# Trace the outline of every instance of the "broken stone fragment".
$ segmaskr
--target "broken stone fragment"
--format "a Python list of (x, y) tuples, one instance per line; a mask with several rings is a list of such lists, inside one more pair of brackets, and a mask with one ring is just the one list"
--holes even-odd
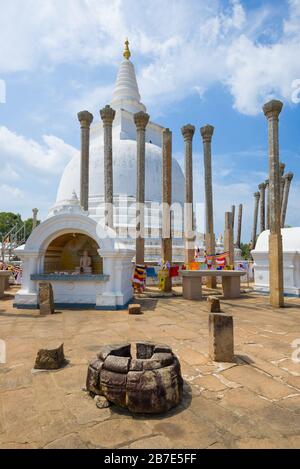
[(67, 364), (64, 354), (63, 343), (59, 348), (51, 350), (42, 349), (38, 352), (35, 363), (34, 369), (45, 370), (54, 370), (59, 369), (63, 367)]
[(96, 395), (94, 399), (96, 403), (97, 408), (102, 409), (107, 408), (111, 406), (111, 403), (103, 396)]

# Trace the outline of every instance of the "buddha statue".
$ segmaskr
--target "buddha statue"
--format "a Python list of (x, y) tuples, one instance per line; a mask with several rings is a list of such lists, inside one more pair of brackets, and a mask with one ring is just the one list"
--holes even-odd
[(81, 273), (87, 274), (91, 274), (92, 272), (92, 260), (87, 250), (85, 250), (84, 249), (83, 254), (80, 258), (80, 264), (78, 268), (76, 268), (76, 272)]

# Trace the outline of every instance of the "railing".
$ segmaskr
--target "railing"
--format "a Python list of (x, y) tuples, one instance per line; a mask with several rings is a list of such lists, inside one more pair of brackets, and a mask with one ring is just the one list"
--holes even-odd
[(26, 242), (26, 228), (25, 223), (22, 226), (16, 225), (8, 232), (4, 235), (2, 235), (2, 247), (1, 252), (2, 262), (11, 261), (14, 256), (13, 250)]

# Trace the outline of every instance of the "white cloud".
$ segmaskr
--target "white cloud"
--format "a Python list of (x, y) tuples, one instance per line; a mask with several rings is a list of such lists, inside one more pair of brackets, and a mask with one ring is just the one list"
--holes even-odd
[(8, 200), (14, 199), (14, 200), (22, 198), (23, 194), (21, 190), (17, 187), (6, 184), (1, 184), (0, 187), (1, 199), (4, 200), (7, 198), (10, 199)]
[(70, 159), (78, 153), (76, 149), (59, 138), (51, 135), (44, 135), (42, 145), (34, 140), (25, 138), (25, 137), (17, 134), (2, 126), (0, 129), (0, 151), (1, 159), (5, 165), (8, 159), (12, 162), (19, 164), (22, 163), (29, 167), (34, 168), (42, 172), (49, 172), (53, 174), (59, 174)]
[(5, 181), (16, 181), (20, 179), (20, 176), (16, 169), (12, 167), (12, 165), (8, 163), (2, 163), (2, 168), (0, 174), (0, 180)]
[[(262, 102), (274, 95), (291, 102), (292, 82), (300, 76), (300, 0), (287, 0), (285, 18), (280, 18), (277, 11), (276, 24), (272, 17), (276, 14), (276, 6), (271, 4), (254, 10), (249, 9), (240, 0), (232, 0), (228, 3), (220, 0), (189, 0), (151, 0), (110, 0), (46, 0), (14, 0), (14, 2), (2, 2), (0, 36), (2, 51), (0, 58), (0, 73), (23, 70), (34, 71), (40, 66), (53, 68), (58, 64), (84, 63), (88, 66), (114, 66), (119, 64), (121, 43), (129, 35), (133, 52), (133, 60), (138, 66), (139, 81), (144, 101), (149, 105), (162, 107), (197, 91), (201, 95), (212, 85), (217, 82), (225, 84), (233, 96), (234, 107), (242, 113), (253, 114), (260, 112)], [(90, 93), (84, 92), (78, 100), (79, 104), (86, 102), (93, 109), (100, 104), (99, 99), (108, 100), (110, 88), (106, 86), (102, 89), (98, 85)]]

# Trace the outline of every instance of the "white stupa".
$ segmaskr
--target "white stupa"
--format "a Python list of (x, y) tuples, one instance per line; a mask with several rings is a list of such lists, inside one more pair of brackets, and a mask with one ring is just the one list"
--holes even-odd
[[(113, 182), (115, 213), (115, 226), (117, 233), (130, 225), (133, 230), (135, 225), (131, 223), (130, 218), (134, 219), (135, 214), (136, 186), (136, 127), (134, 121), (134, 113), (147, 110), (141, 102), (134, 66), (130, 59), (130, 53), (127, 41), (123, 61), (120, 66), (110, 106), (117, 112), (113, 125)], [(146, 130), (146, 149), (145, 162), (146, 166), (145, 177), (145, 199), (149, 209), (148, 215), (146, 215), (145, 228), (159, 228), (159, 216), (158, 203), (161, 203), (162, 187), (162, 135), (163, 127), (150, 121)], [(91, 127), (90, 144), (89, 198), (89, 215), (97, 221), (104, 217), (104, 155), (103, 126), (99, 116), (98, 122), (93, 123)], [(50, 211), (49, 216), (62, 205), (72, 198), (73, 192), (80, 194), (80, 156), (78, 155), (69, 162), (62, 175), (59, 186), (55, 205)], [(173, 203), (184, 203), (184, 175), (177, 161), (173, 158), (172, 181)], [(160, 257), (160, 243), (158, 239), (156, 241), (146, 240), (146, 259), (156, 259)], [(147, 246), (152, 245), (152, 255)], [(152, 205), (157, 202), (157, 208)], [(184, 245), (180, 241), (176, 244)]]

